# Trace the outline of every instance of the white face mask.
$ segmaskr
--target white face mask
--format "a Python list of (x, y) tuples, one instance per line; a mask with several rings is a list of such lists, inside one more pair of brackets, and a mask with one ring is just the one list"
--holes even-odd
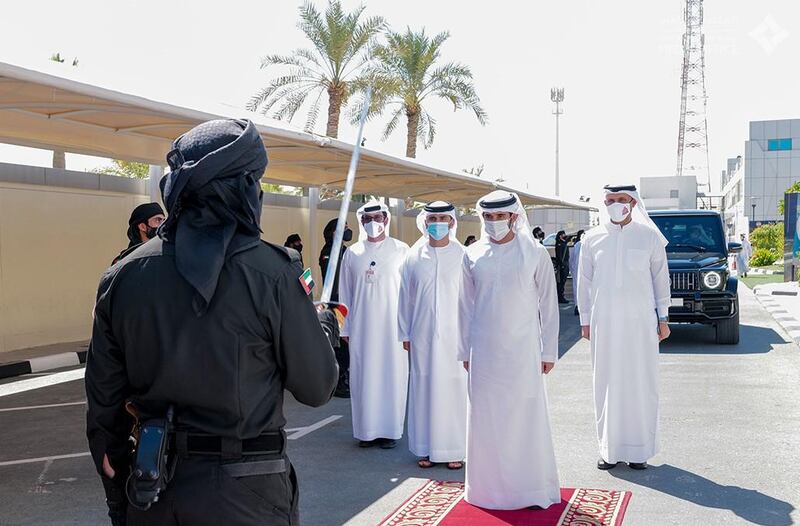
[(501, 240), (507, 236), (510, 231), (509, 220), (501, 220), (499, 221), (485, 221), (485, 227), (486, 231), (490, 238), (496, 241)]
[(372, 221), (364, 225), (363, 225), (367, 233), (368, 237), (372, 238), (376, 238), (383, 234), (385, 230), (385, 226), (383, 223), (379, 223), (374, 221)]
[(613, 203), (606, 206), (611, 220), (616, 223), (621, 223), (627, 218), (630, 213), (630, 204), (626, 203)]

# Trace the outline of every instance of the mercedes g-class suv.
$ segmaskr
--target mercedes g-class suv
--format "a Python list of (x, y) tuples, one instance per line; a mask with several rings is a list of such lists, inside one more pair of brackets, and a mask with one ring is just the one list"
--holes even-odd
[(666, 248), (671, 284), (671, 306), (669, 310), (669, 323), (699, 323), (713, 325), (716, 330), (716, 344), (737, 344), (739, 340), (739, 304), (737, 292), (738, 280), (730, 275), (727, 255), (741, 251), (741, 243), (726, 243), (721, 217), (717, 212), (701, 210), (670, 210), (666, 211), (651, 211), (649, 215), (669, 241)]

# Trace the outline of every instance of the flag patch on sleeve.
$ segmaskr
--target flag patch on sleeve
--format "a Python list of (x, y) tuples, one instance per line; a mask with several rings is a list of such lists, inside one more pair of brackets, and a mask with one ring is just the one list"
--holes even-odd
[(307, 295), (311, 294), (311, 292), (315, 285), (313, 278), (312, 279), (311, 269), (308, 267), (298, 279), (304, 290)]

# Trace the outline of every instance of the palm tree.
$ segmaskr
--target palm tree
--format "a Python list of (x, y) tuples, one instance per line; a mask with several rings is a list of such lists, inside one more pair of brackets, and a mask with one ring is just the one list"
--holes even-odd
[[(65, 169), (66, 167), (65, 150), (53, 150), (52, 167), (59, 169)], [(60, 52), (51, 55), (50, 60), (54, 62), (60, 63), (64, 63), (65, 59), (61, 57)], [(72, 66), (74, 67), (78, 66), (78, 61), (77, 57), (72, 60)]]
[(247, 105), (247, 110), (256, 111), (259, 107), (264, 115), (277, 106), (272, 116), (278, 119), (291, 120), (310, 95), (312, 100), (305, 128), (308, 132), (314, 129), (318, 115), (321, 98), (325, 92), (328, 96), (328, 117), (326, 135), (334, 138), (338, 137), (338, 129), (341, 110), (352, 93), (351, 85), (358, 77), (370, 58), (369, 54), (376, 37), (386, 27), (383, 17), (370, 17), (360, 21), (365, 8), (361, 6), (349, 13), (344, 12), (339, 0), (330, 0), (324, 16), (316, 8), (312, 3), (307, 2), (300, 9), (300, 21), (298, 25), (313, 45), (312, 49), (296, 49), (289, 55), (268, 55), (262, 59), (261, 69), (282, 66), (289, 67), (288, 73), (272, 80), (268, 85), (253, 96)]
[[(426, 149), (432, 145), (436, 132), (436, 122), (426, 109), (424, 104), (432, 97), (440, 98), (452, 103), (454, 110), (465, 109), (471, 110), (482, 125), (486, 124), (488, 116), (481, 104), (472, 81), (472, 73), (467, 66), (456, 63), (439, 64), (441, 46), (449, 37), (449, 32), (443, 32), (431, 38), (422, 30), (414, 33), (409, 27), (404, 34), (389, 32), (385, 45), (377, 46), (374, 51), (375, 63), (369, 67), (355, 87), (364, 92), (368, 86), (372, 86), (373, 94), (368, 116), (373, 117), (380, 114), (388, 107), (392, 108), (391, 117), (383, 131), (383, 141), (391, 135), (403, 115), (407, 122), (407, 138), (406, 157), (416, 157), (417, 141), (421, 138)], [(353, 122), (357, 121), (357, 105), (353, 105)]]

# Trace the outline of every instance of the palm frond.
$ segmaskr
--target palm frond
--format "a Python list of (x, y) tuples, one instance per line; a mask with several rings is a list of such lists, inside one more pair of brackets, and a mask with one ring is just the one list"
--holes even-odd
[(273, 117), (279, 120), (284, 120), (291, 121), (296, 113), (300, 108), (313, 88), (293, 92), (282, 98), (284, 101), (278, 110), (274, 113)]
[(396, 128), (400, 120), (403, 115), (403, 107), (399, 106), (393, 113), (391, 118), (384, 129), (382, 135), (382, 140), (385, 141), (389, 138)]
[(310, 108), (304, 129), (306, 132), (313, 133), (314, 128), (315, 128), (319, 113), (320, 103), (322, 96), (325, 92), (325, 90), (320, 89)]

